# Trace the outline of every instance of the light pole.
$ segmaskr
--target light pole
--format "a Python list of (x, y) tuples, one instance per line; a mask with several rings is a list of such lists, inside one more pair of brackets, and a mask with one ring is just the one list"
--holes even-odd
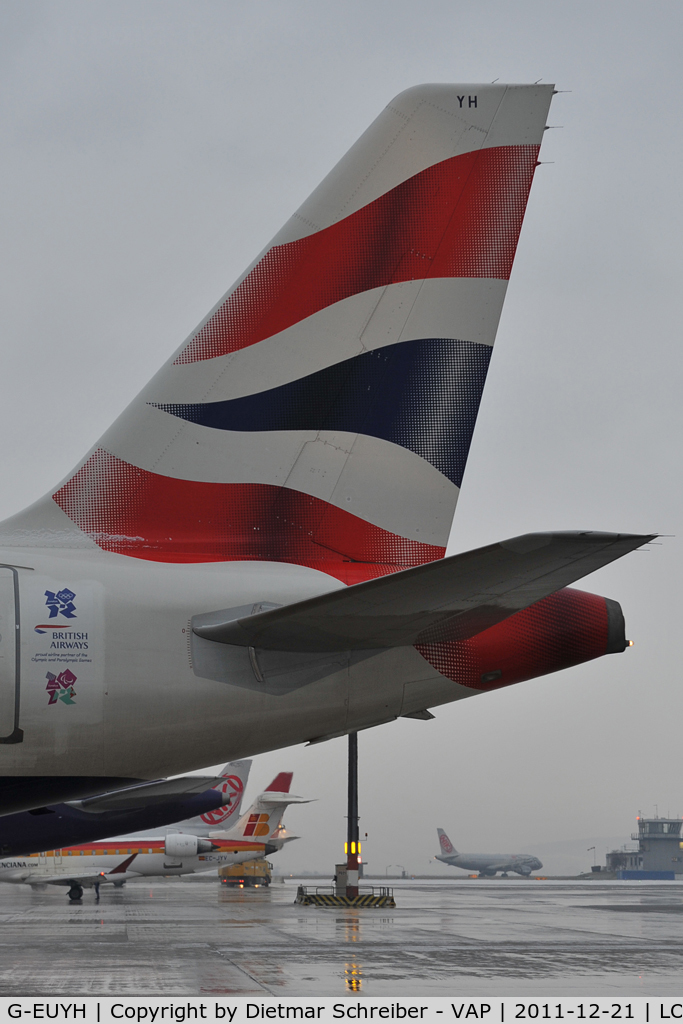
[(348, 807), (347, 830), (347, 881), (346, 896), (353, 898), (358, 896), (359, 863), (361, 858), (359, 838), (358, 793), (358, 737), (356, 732), (348, 733)]

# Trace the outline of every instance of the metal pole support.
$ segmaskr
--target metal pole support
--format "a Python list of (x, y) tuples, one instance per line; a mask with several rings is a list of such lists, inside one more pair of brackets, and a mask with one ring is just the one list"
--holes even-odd
[(347, 888), (346, 893), (348, 897), (358, 897), (359, 862), (360, 858), (358, 801), (358, 734), (354, 732), (348, 734), (348, 807), (347, 830)]

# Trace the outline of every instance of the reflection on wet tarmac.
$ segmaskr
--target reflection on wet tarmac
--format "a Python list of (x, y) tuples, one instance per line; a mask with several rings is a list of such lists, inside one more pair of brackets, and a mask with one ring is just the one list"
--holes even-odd
[(683, 946), (680, 941), (683, 885), (676, 883), (460, 881), (439, 882), (409, 881), (396, 886), (397, 907), (390, 915), (373, 909), (305, 908), (293, 903), (297, 881), (258, 890), (229, 890), (206, 878), (130, 883), (123, 890), (103, 889), (98, 905), (88, 892), (80, 905), (69, 905), (60, 889), (32, 892), (28, 887), (0, 886), (0, 995), (147, 994), (318, 996), (358, 995), (668, 995), (678, 993), (683, 972)]
[(362, 969), (360, 964), (354, 962), (350, 963), (347, 962), (345, 966), (345, 978), (347, 990), (351, 992), (359, 992), (362, 987)]
[[(345, 918), (337, 919), (337, 924), (343, 924), (344, 941), (352, 943), (360, 942), (361, 930), (360, 917), (357, 911), (351, 910)], [(360, 992), (362, 988), (362, 968), (360, 963), (354, 961), (345, 963), (345, 979), (346, 989), (350, 992)]]

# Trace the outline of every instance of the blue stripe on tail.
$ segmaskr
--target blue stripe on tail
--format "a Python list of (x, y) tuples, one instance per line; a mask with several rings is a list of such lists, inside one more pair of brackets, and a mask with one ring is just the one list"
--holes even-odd
[(345, 431), (378, 437), (417, 453), (460, 487), (492, 351), (490, 346), (453, 339), (427, 339), (410, 341), (364, 353), (279, 387), (233, 400), (199, 404), (151, 403), (156, 407), (182, 419), (214, 429), (237, 431), (301, 430)]

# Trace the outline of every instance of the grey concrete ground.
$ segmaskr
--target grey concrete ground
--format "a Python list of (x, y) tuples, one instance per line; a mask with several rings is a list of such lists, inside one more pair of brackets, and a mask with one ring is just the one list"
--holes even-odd
[(360, 911), (306, 908), (294, 905), (295, 883), (245, 891), (220, 889), (216, 882), (197, 879), (130, 883), (122, 890), (103, 887), (99, 904), (88, 891), (81, 904), (69, 905), (61, 888), (35, 892), (24, 886), (0, 885), (0, 995), (151, 995), (336, 996), (358, 991), (366, 995), (580, 995), (595, 996), (680, 995), (683, 985), (683, 886), (676, 883), (563, 882), (511, 880), (408, 881), (396, 885), (397, 909)]

